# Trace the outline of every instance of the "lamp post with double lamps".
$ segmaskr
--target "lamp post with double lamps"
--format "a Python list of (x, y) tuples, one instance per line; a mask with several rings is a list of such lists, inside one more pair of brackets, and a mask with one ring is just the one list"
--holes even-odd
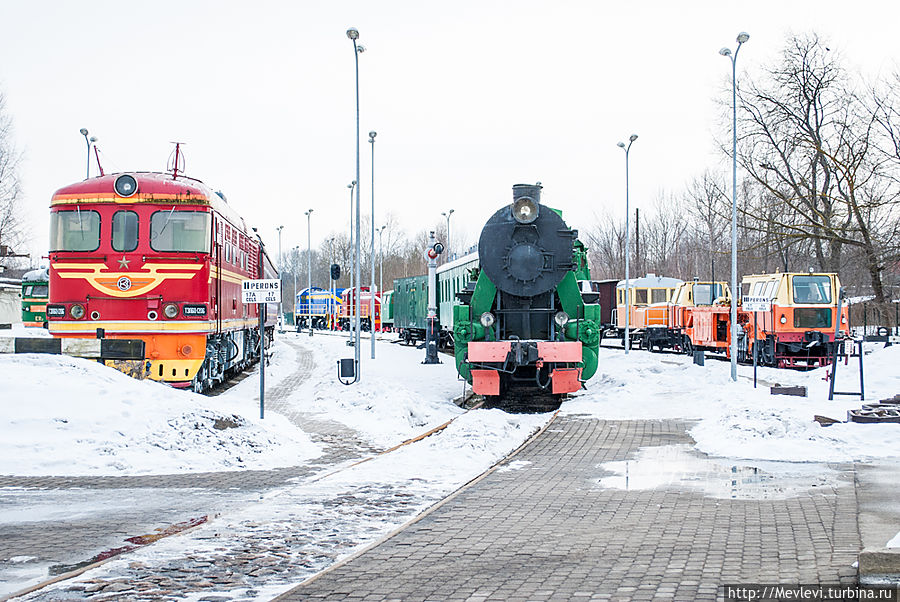
[(375, 359), (375, 272), (375, 264), (374, 241), (375, 236), (374, 189), (374, 174), (375, 170), (374, 155), (374, 144), (377, 133), (374, 131), (369, 131), (369, 142), (371, 146), (371, 236), (370, 247), (371, 269), (370, 292), (369, 315), (370, 319), (371, 349), (371, 359)]
[(360, 241), (360, 190), (361, 186), (360, 175), (360, 113), (359, 90), (359, 76), (358, 55), (365, 50), (363, 46), (356, 44), (360, 34), (356, 28), (349, 28), (346, 33), (347, 37), (352, 41), (354, 50), (355, 68), (356, 125), (356, 210), (355, 233), (355, 267), (357, 288), (355, 292), (354, 341), (354, 374), (352, 382), (358, 382), (360, 378), (360, 324), (361, 298), (359, 292), (361, 280)]
[(309, 336), (313, 336), (313, 330), (311, 304), (312, 300), (311, 281), (311, 214), (314, 210), (311, 208), (303, 214), (308, 217), (308, 276), (307, 299), (307, 305), (309, 317)]
[(629, 219), (630, 215), (629, 198), (629, 154), (631, 146), (638, 137), (635, 133), (629, 137), (629, 142), (627, 146), (621, 141), (617, 145), (625, 151), (626, 163), (626, 222), (625, 226), (626, 230), (625, 251), (625, 324), (624, 341), (625, 353), (628, 354), (630, 349), (630, 334), (629, 330), (630, 310), (630, 282), (629, 265), (630, 243), (630, 228)]
[(91, 144), (98, 140), (95, 136), (88, 137), (88, 130), (85, 128), (81, 128), (80, 132), (84, 137), (86, 142), (87, 150), (86, 173), (86, 180), (91, 176), (89, 176), (90, 170), (90, 156)]
[(732, 265), (730, 319), (732, 331), (730, 348), (731, 374), (732, 382), (737, 380), (737, 337), (739, 329), (736, 309), (737, 297), (740, 292), (737, 281), (737, 211), (736, 207), (737, 171), (737, 164), (736, 147), (737, 143), (736, 126), (736, 61), (741, 45), (750, 39), (746, 32), (740, 32), (736, 37), (737, 46), (733, 53), (729, 48), (723, 48), (718, 52), (723, 56), (728, 57), (732, 65), (733, 118), (733, 147), (732, 151), (733, 163), (732, 225), (731, 223), (732, 245), (731, 253)]

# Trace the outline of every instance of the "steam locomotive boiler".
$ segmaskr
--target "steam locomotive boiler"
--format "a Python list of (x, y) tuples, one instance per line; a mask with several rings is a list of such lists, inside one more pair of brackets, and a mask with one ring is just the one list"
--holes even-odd
[(557, 398), (577, 390), (596, 372), (600, 333), (600, 305), (584, 303), (577, 280), (590, 280), (584, 247), (577, 239), (577, 232), (566, 225), (558, 211), (540, 204), (541, 186), (520, 184), (513, 187), (513, 202), (497, 211), (483, 227), (478, 246), (480, 268), (475, 285), (457, 295), (461, 303), (454, 307), (454, 329), (456, 362), (459, 373), (471, 383), (475, 392), (498, 400), (527, 392), (544, 392)]

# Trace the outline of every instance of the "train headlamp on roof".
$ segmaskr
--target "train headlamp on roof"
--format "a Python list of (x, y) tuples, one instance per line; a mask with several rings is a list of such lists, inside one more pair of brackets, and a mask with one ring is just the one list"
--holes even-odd
[(135, 178), (128, 174), (124, 174), (116, 178), (114, 185), (115, 192), (122, 197), (132, 197), (137, 191), (137, 182)]

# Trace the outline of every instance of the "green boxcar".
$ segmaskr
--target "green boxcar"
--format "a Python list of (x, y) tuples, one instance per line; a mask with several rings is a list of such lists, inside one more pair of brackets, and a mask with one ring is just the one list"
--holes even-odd
[(400, 337), (408, 344), (418, 340), (424, 340), (427, 322), (427, 307), (428, 303), (427, 284), (427, 275), (422, 275), (398, 279), (394, 281), (393, 296), (394, 327), (399, 333)]

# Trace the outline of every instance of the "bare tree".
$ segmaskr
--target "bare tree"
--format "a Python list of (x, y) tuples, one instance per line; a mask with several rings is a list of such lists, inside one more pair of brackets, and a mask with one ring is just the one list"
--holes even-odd
[(778, 65), (768, 71), (766, 80), (761, 84), (754, 83), (741, 92), (742, 134), (739, 161), (761, 188), (760, 201), (748, 209), (756, 218), (746, 227), (763, 235), (764, 245), (773, 245), (784, 258), (786, 268), (788, 249), (792, 254), (807, 245), (821, 270), (838, 272), (843, 265), (842, 254), (846, 248), (858, 249), (863, 258), (873, 292), (880, 303), (884, 300), (882, 273), (884, 269), (884, 249), (895, 229), (897, 192), (884, 159), (875, 151), (873, 132), (880, 116), (889, 123), (892, 109), (886, 104), (874, 111), (858, 94), (853, 81), (844, 71), (837, 56), (815, 35), (791, 37)]
[(15, 148), (13, 141), (12, 121), (6, 110), (5, 98), (0, 92), (0, 266), (7, 266), (14, 255), (27, 243), (26, 227), (22, 217), (21, 198), (21, 186), (19, 176), (19, 167), (22, 156)]

